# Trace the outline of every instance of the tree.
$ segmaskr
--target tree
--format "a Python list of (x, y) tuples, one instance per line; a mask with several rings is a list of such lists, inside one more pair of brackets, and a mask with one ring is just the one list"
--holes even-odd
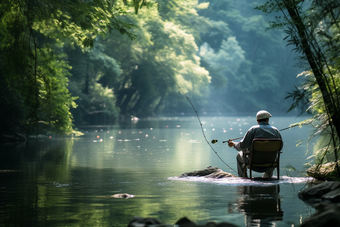
[[(0, 28), (0, 46), (1, 72), (2, 82), (6, 82), (4, 97), (6, 107), (12, 106), (18, 113), (14, 117), (5, 111), (1, 113), (1, 129), (9, 131), (18, 125), (28, 133), (33, 133), (32, 128), (37, 133), (44, 129), (55, 132), (68, 134), (72, 132), (72, 116), (69, 111), (71, 107), (75, 107), (74, 99), (68, 91), (67, 87), (69, 72), (69, 67), (63, 49), (65, 42), (85, 48), (93, 47), (93, 40), (97, 35), (107, 33), (113, 30), (117, 30), (122, 34), (126, 34), (131, 38), (136, 37), (130, 31), (133, 26), (120, 20), (119, 16), (125, 13), (120, 6), (114, 5), (112, 1), (106, 0), (96, 0), (92, 1), (72, 0), (63, 1), (53, 0), (15, 0), (11, 1), (1, 1), (0, 6), (1, 23)], [(133, 1), (137, 10), (147, 3), (146, 1)], [(7, 103), (16, 103), (15, 105)]]
[[(210, 69), (214, 67), (214, 71), (209, 74), (212, 78), (210, 100), (218, 101), (210, 103), (209, 109), (218, 112), (255, 112), (261, 109), (267, 109), (273, 112), (283, 112), (290, 106), (288, 100), (284, 100), (286, 92), (290, 91), (296, 81), (295, 75), (299, 72), (298, 69), (291, 67), (294, 63), (294, 57), (281, 41), (284, 37), (282, 32), (265, 31), (269, 20), (252, 8), (260, 1), (238, 0), (212, 0), (206, 8), (202, 7), (198, 12), (200, 16), (207, 18), (209, 22), (207, 26), (201, 26), (200, 30), (202, 38), (199, 44), (200, 48), (200, 55)], [(213, 53), (221, 59), (216, 63), (215, 58), (211, 58), (209, 53)], [(226, 81), (223, 86), (216, 81), (221, 81), (221, 76), (225, 77), (222, 81)], [(216, 83), (219, 87), (213, 87)], [(207, 49), (211, 50), (208, 52), (204, 51)]]
[[(310, 69), (303, 74), (308, 75), (308, 79), (304, 86), (311, 98), (311, 104), (310, 109), (314, 112), (314, 117), (304, 123), (317, 123), (318, 130), (316, 134), (329, 132), (332, 138), (330, 142), (333, 148), (328, 145), (328, 149), (324, 149), (324, 156), (327, 152), (332, 151), (334, 155), (334, 160), (338, 162), (338, 153), (340, 126), (339, 91), (339, 77), (338, 73), (339, 65), (339, 51), (333, 49), (339, 46), (339, 41), (337, 37), (340, 30), (338, 21), (339, 17), (338, 12), (340, 6), (337, 1), (312, 1), (311, 4), (304, 5), (305, 1), (299, 0), (279, 0), (274, 1), (269, 1), (257, 8), (267, 13), (281, 11), (283, 14), (283, 20), (277, 20), (271, 23), (272, 27), (277, 28), (284, 28), (287, 35), (288, 43), (295, 46), (295, 50), (303, 54), (302, 60), (308, 63)], [(300, 98), (302, 92), (296, 92), (290, 95), (298, 101), (303, 99)], [(340, 171), (337, 165), (338, 177), (340, 177)]]
[(78, 107), (70, 111), (74, 117), (74, 121), (75, 125), (94, 124), (112, 124), (117, 117), (120, 110), (115, 105), (115, 97), (112, 89), (108, 85), (108, 81), (102, 81), (102, 79), (105, 75), (109, 75), (109, 79), (116, 80), (121, 76), (122, 71), (117, 61), (104, 53), (104, 46), (97, 40), (95, 43), (94, 47), (89, 50), (83, 50), (78, 47), (69, 47), (65, 49), (69, 63), (73, 68), (69, 71), (72, 75), (70, 78), (70, 82), (68, 87), (71, 94), (79, 98), (75, 101)]
[[(183, 5), (181, 1), (162, 1), (159, 7), (159, 11), (154, 10), (146, 11), (139, 11), (138, 16), (129, 15), (124, 18), (124, 20), (137, 25), (138, 29), (134, 30), (138, 38), (132, 42), (127, 41), (125, 37), (117, 36), (117, 31), (105, 37), (100, 41), (105, 47), (105, 54), (115, 59), (119, 63), (122, 73), (118, 80), (114, 79), (114, 76), (108, 74), (104, 75), (100, 81), (104, 85), (112, 88), (117, 98), (116, 105), (120, 110), (122, 115), (148, 116), (164, 112), (168, 113), (177, 112), (192, 111), (191, 106), (183, 96), (172, 79), (193, 99), (198, 99), (205, 98), (209, 92), (208, 87), (210, 81), (209, 72), (200, 66), (200, 59), (196, 54), (198, 49), (195, 41), (197, 33), (192, 27), (189, 27), (188, 21), (200, 20), (194, 8), (196, 1), (188, 1)], [(164, 69), (171, 77), (171, 78), (162, 70)], [(200, 101), (197, 105), (204, 102)]]

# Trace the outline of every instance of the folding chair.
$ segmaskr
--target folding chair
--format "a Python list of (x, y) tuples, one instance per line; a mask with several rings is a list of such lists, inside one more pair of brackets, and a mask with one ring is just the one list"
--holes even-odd
[[(279, 179), (279, 170), (280, 166), (279, 166), (281, 150), (283, 146), (282, 139), (273, 139), (257, 138), (252, 141), (251, 151), (247, 151), (243, 152), (243, 160), (245, 164), (244, 172), (244, 176), (247, 176), (247, 167), (250, 171), (250, 178), (252, 178), (252, 170), (258, 172), (265, 172), (273, 168), (277, 168), (277, 179)], [(248, 156), (248, 164), (246, 161)]]

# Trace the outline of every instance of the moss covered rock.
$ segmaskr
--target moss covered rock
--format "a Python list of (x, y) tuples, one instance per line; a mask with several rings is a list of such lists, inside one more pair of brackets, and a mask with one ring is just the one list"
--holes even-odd
[[(321, 165), (314, 165), (307, 170), (307, 174), (312, 177), (316, 179), (324, 181), (325, 180), (339, 180), (340, 178), (338, 173), (337, 168), (336, 162), (331, 162)], [(340, 170), (340, 161), (338, 161), (338, 164)]]

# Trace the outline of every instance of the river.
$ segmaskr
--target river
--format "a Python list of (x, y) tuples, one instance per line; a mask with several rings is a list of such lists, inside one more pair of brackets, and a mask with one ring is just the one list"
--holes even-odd
[[(221, 141), (242, 136), (256, 122), (254, 116), (234, 117), (201, 117), (202, 126), (207, 140), (218, 139), (218, 143), (212, 145), (217, 153), (232, 169), (227, 166), (221, 161), (205, 141), (198, 119), (194, 117), (172, 117), (138, 119), (110, 126), (94, 126), (80, 129), (85, 136), (74, 138), (49, 138), (37, 140), (30, 140), (25, 143), (8, 143), (0, 144), (0, 226), (126, 226), (134, 216), (158, 218), (162, 223), (173, 224), (182, 217), (186, 217), (198, 224), (204, 224), (209, 221), (228, 222), (241, 226), (299, 226), (304, 219), (315, 211), (297, 197), (298, 192), (305, 186), (308, 179), (303, 175), (304, 163), (309, 162), (305, 159), (313, 153), (313, 143), (305, 143), (311, 129), (306, 127), (289, 129), (282, 132), (284, 147), (281, 159), (281, 182), (258, 182), (237, 179), (211, 180), (194, 178), (180, 179), (176, 177), (185, 172), (202, 169), (208, 166), (216, 166), (227, 172), (236, 174), (236, 151)], [(291, 117), (272, 117), (270, 123), (279, 129), (303, 119)], [(136, 196), (129, 199), (112, 198), (112, 194), (127, 193)], [(301, 146), (295, 146), (301, 141)]]

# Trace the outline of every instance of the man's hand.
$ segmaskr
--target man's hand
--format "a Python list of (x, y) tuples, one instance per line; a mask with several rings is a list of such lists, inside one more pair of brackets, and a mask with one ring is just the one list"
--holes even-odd
[(235, 145), (235, 143), (230, 139), (229, 138), (228, 145), (230, 147), (234, 147)]

